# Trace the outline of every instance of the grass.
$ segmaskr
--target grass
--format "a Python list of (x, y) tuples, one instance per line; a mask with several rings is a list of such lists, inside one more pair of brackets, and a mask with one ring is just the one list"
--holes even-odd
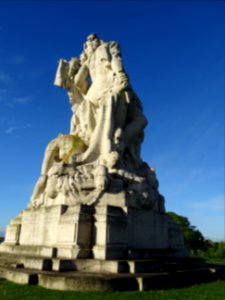
[(205, 261), (211, 263), (220, 264), (224, 265), (225, 263), (225, 259), (223, 258), (224, 259), (214, 258), (209, 258), (204, 260), (207, 260)]
[(192, 286), (192, 287), (176, 289), (164, 290), (157, 290), (145, 292), (81, 292), (59, 291), (45, 289), (37, 286), (17, 285), (19, 284), (12, 283), (5, 280), (0, 280), (0, 299), (3, 300), (73, 300), (110, 300), (114, 299), (119, 300), (220, 300), (224, 299), (225, 293), (225, 281), (218, 281), (210, 283)]

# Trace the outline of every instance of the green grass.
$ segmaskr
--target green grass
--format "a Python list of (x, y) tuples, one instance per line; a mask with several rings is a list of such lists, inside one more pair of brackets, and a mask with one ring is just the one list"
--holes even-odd
[(204, 259), (206, 260), (206, 261), (210, 263), (221, 264), (225, 265), (225, 259), (213, 258)]
[(0, 280), (0, 299), (3, 300), (73, 300), (109, 300), (113, 299), (120, 300), (196, 300), (221, 300), (225, 299), (225, 281), (218, 281), (210, 283), (192, 286), (192, 287), (176, 289), (166, 290), (157, 290), (145, 292), (78, 292), (60, 291), (50, 290), (35, 286), (20, 285), (9, 282), (5, 280)]

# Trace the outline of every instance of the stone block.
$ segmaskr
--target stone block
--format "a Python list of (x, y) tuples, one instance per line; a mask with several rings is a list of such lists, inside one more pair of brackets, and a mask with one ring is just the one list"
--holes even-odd
[(20, 235), (21, 229), (21, 214), (14, 219), (13, 219), (7, 227), (6, 229), (5, 242), (8, 244), (13, 245), (17, 245), (19, 242)]
[(53, 265), (52, 267), (54, 271), (75, 271), (83, 273), (115, 273), (113, 274), (121, 273), (125, 273), (129, 272), (129, 267), (127, 261), (113, 260), (81, 259), (73, 260), (53, 259)]
[(19, 241), (20, 245), (43, 246), (50, 246), (55, 245), (58, 227), (59, 220), (64, 208), (63, 206), (54, 206), (50, 207), (45, 207), (29, 209), (24, 210), (22, 217), (22, 222), (20, 239)]
[(9, 224), (7, 227), (5, 239), (5, 242), (7, 242), (7, 244), (15, 245), (19, 243), (20, 232), (21, 230), (21, 225), (19, 224)]
[(188, 254), (188, 252), (184, 246), (184, 239), (183, 235), (179, 226), (171, 217), (167, 216), (168, 220), (168, 239), (170, 248), (171, 248), (177, 251), (173, 254), (177, 257), (181, 256), (182, 257), (190, 256)]
[(87, 274), (80, 275), (82, 274), (62, 276), (55, 275), (39, 274), (38, 279), (39, 285), (46, 288), (60, 290), (83, 291), (119, 291), (134, 290), (138, 290), (139, 288), (136, 278), (129, 276), (115, 276), (103, 274), (95, 274), (94, 276), (91, 274)]
[(75, 245), (73, 246), (61, 247), (57, 248), (57, 258), (67, 259), (84, 258), (90, 257), (91, 253), (91, 248), (87, 248), (87, 249), (82, 248), (77, 245)]
[(128, 261), (129, 268), (129, 272), (134, 274), (141, 273), (146, 273), (157, 272), (160, 270), (160, 266), (158, 262), (153, 260), (146, 260), (140, 261), (142, 260), (135, 261), (136, 260), (132, 261)]
[(94, 208), (92, 206), (81, 205), (69, 206), (61, 216), (59, 221), (57, 235), (57, 240), (56, 242), (58, 247), (65, 248), (70, 245), (74, 246), (76, 245), (81, 248), (90, 249), (92, 241), (93, 221)]
[(21, 258), (21, 261), (24, 267), (24, 268), (28, 269), (43, 270), (52, 270), (52, 263), (51, 259), (47, 259), (31, 257), (25, 257)]
[(121, 258), (125, 257), (127, 250), (127, 217), (126, 212), (123, 208), (110, 206), (97, 206), (95, 216), (95, 241), (93, 249), (94, 258), (99, 259), (110, 259)]
[(93, 206), (81, 205), (70, 206), (60, 205), (50, 207), (30, 208), (23, 211), (20, 219), (20, 223), (12, 222), (7, 228), (7, 234), (5, 242), (0, 247), (0, 252), (46, 257), (54, 257), (56, 256), (62, 258), (86, 258), (91, 256), (93, 228), (93, 218), (94, 210)]
[(128, 249), (164, 249), (168, 248), (168, 221), (166, 215), (159, 214), (151, 210), (145, 210), (141, 209), (129, 208), (128, 211)]
[(57, 248), (57, 257), (62, 258), (85, 258), (90, 257), (91, 253), (92, 243), (93, 221), (94, 208), (91, 206), (81, 205), (77, 205), (68, 207), (61, 216), (59, 221), (57, 235), (57, 240), (56, 244)]
[(52, 262), (52, 270), (55, 271), (61, 271), (59, 272), (66, 271), (76, 271), (77, 269), (76, 270), (76, 265), (74, 261), (69, 259), (53, 259)]
[(9, 245), (6, 243), (4, 243), (0, 245), (0, 252), (2, 253), (6, 253), (18, 255), (26, 255), (34, 257), (55, 257), (55, 255), (56, 249), (52, 247), (39, 246), (35, 246), (27, 245), (29, 246), (19, 245)]
[(38, 277), (39, 285), (46, 288), (58, 290), (82, 291), (105, 291), (110, 290), (110, 286), (107, 281), (106, 281), (102, 278), (87, 276), (66, 277), (62, 276), (54, 276), (43, 274), (39, 274)]
[(5, 276), (6, 279), (13, 282), (20, 284), (37, 284), (38, 280), (38, 277), (36, 273), (32, 273), (27, 271), (21, 272), (17, 270), (7, 270)]

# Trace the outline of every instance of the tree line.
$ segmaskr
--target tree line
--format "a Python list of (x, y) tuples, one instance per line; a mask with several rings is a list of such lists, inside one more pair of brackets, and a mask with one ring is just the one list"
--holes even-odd
[(167, 214), (179, 225), (184, 237), (184, 241), (185, 245), (191, 256), (200, 257), (210, 261), (225, 261), (225, 241), (217, 242), (207, 239), (205, 239), (203, 235), (195, 226), (191, 225), (191, 224), (187, 217), (179, 215), (173, 212), (168, 212)]

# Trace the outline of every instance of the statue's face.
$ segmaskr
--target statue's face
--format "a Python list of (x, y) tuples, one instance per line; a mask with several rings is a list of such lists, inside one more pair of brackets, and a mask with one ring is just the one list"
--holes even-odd
[(88, 38), (84, 46), (84, 49), (85, 53), (88, 57), (95, 51), (98, 46), (99, 46), (100, 42), (98, 38), (94, 36), (92, 36)]

